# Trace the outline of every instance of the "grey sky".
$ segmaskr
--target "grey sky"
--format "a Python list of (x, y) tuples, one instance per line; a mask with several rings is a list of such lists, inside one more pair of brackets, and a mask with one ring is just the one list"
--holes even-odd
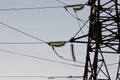
[[(73, 37), (79, 29), (80, 27), (78, 24), (77, 20), (73, 17), (63, 8), (49, 8), (49, 9), (19, 10), (4, 11), (0, 11), (0, 22), (2, 22), (17, 29), (36, 37), (46, 41), (66, 41)], [(81, 67), (57, 63), (43, 60), (30, 57), (28, 57), (20, 55), (12, 54), (5, 52), (0, 51), (0, 65), (1, 63), (0, 70), (0, 76), (82, 76), (84, 72), (83, 73), (84, 69), (85, 68)], [(76, 65), (84, 66), (84, 64), (82, 64), (75, 62), (71, 61), (66, 61), (56, 56), (52, 49), (49, 45), (43, 43), (41, 44), (0, 44), (0, 49), (11, 51), (27, 55), (35, 56), (38, 57), (53, 60)], [(55, 0), (0, 0), (0, 9), (17, 8), (22, 8), (43, 7), (49, 7), (60, 6), (64, 6), (64, 5)], [(40, 41), (35, 39), (4, 26), (0, 24), (0, 34), (1, 38), (0, 39), (0, 43), (13, 42), (42, 42)], [(84, 44), (75, 44), (75, 50), (76, 60), (77, 60), (84, 63), (85, 61), (86, 49), (86, 45)], [(72, 59), (70, 45), (70, 43), (67, 43), (66, 45), (60, 48), (56, 48), (59, 54), (63, 56), (68, 59)], [(85, 21), (88, 19), (89, 15), (89, 7), (85, 6), (86, 7), (82, 10), (77, 12), (79, 18)], [(114, 63), (118, 62), (118, 56), (105, 54), (104, 56), (105, 56), (107, 64)], [(46, 78), (4, 78), (0, 77), (0, 80), (49, 80)], [(67, 4), (82, 4), (88, 1), (86, 0), (60, 0)], [(112, 76), (116, 75), (116, 71), (117, 65), (112, 66), (108, 67)], [(88, 32), (88, 28), (86, 26), (83, 30), (83, 34), (81, 31), (77, 36), (79, 36), (89, 33)], [(74, 15), (76, 16), (74, 12), (70, 7), (68, 11)], [(55, 80), (70, 80), (68, 79), (60, 79), (56, 78)], [(80, 23), (81, 27), (83, 24), (81, 21)], [(82, 80), (80, 79), (74, 79), (77, 80)]]

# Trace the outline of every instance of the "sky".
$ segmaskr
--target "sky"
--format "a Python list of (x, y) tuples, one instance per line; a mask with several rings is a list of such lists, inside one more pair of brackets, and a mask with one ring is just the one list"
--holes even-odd
[[(84, 67), (86, 52), (86, 48), (87, 44), (74, 43), (74, 48), (76, 60), (80, 62), (74, 62), (72, 58), (71, 51), (71, 46), (70, 48), (71, 43), (67, 43), (63, 46), (61, 47), (55, 48), (58, 54), (66, 59), (72, 60), (73, 61), (69, 61), (62, 59), (56, 55), (52, 48), (52, 47), (45, 43), (43, 42), (56, 41), (67, 41), (71, 39), (77, 32), (83, 24), (84, 23), (88, 20), (89, 16), (90, 8), (89, 6), (85, 6), (82, 10), (76, 12), (76, 15), (72, 8), (68, 8), (67, 10), (63, 7), (58, 7), (61, 6), (65, 6), (65, 5), (56, 0), (0, 0), (0, 37), (1, 35), (0, 42), (0, 76), (38, 76), (47, 77), (47, 78), (35, 77), (0, 77), (0, 80), (49, 80), (48, 78), (50, 77), (63, 76), (61, 77), (78, 76), (83, 76), (84, 72)], [(109, 64), (118, 62), (118, 55), (106, 54), (104, 54), (105, 60), (106, 60), (106, 64)], [(87, 2), (87, 0), (60, 0), (66, 4), (70, 5), (77, 4), (83, 4)], [(112, 78), (114, 80), (117, 71), (116, 69), (118, 65), (114, 65), (112, 66), (108, 66), (109, 71)], [(88, 33), (88, 22), (85, 27), (82, 30), (77, 36), (81, 36)], [(42, 9), (34, 9), (14, 10), (1, 10), (3, 9), (24, 8), (34, 8), (37, 7), (42, 7)], [(56, 78), (53, 80), (82, 80), (82, 78), (77, 78), (73, 79), (67, 78)], [(36, 44), (2, 44), (5, 43), (28, 43), (30, 42), (39, 42)], [(83, 21), (78, 23), (78, 20), (75, 18), (76, 17), (78, 17)], [(48, 8), (51, 7), (56, 7), (57, 5), (57, 8)], [(72, 15), (76, 16), (73, 17)]]

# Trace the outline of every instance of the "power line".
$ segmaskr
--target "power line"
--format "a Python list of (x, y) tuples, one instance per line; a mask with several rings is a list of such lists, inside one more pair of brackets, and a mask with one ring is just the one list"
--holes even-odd
[[(69, 12), (67, 8), (68, 6), (67, 4), (59, 0), (55, 0), (59, 2), (59, 3), (63, 3), (61, 4), (66, 5), (64, 7), (67, 12), (73, 17), (78, 20), (78, 24), (80, 28), (76, 34), (75, 33), (74, 37), (78, 35), (77, 34), (81, 31), (82, 31), (83, 27), (86, 26), (86, 25), (89, 20), (89, 18), (84, 24), (83, 20), (80, 19), (74, 9), (73, 9), (76, 15), (75, 17), (72, 13)], [(80, 20), (83, 24), (83, 26), (81, 28), (79, 21)], [(83, 6), (87, 4), (86, 2), (85, 4), (81, 5)], [(69, 6), (70, 7), (72, 8), (72, 6)]]
[(52, 47), (53, 52), (60, 58), (67, 61), (77, 62), (78, 63), (85, 64), (85, 63), (74, 60), (72, 60), (62, 57), (64, 56), (58, 55), (60, 54), (56, 51), (55, 47), (60, 47), (64, 46), (67, 42), (68, 41), (57, 41), (55, 42), (49, 42), (48, 45)]
[[(0, 51), (7, 53), (12, 54), (23, 56), (32, 58), (46, 61), (57, 63), (68, 65), (73, 66), (79, 67), (83, 67), (84, 68), (86, 66), (77, 65), (63, 62), (53, 60), (45, 58), (38, 57), (30, 55), (28, 55), (20, 53), (15, 52), (2, 49), (0, 49)], [(107, 66), (112, 66), (117, 64), (119, 63), (110, 63), (112, 64), (107, 64)]]
[[(79, 18), (75, 16), (67, 10), (68, 7), (72, 8), (73, 6), (76, 6), (76, 5), (67, 5), (67, 4), (59, 0), (55, 0), (58, 1), (59, 3), (61, 3), (66, 6), (64, 6), (65, 9), (72, 17), (76, 18), (77, 20), (79, 20), (83, 22), (84, 21)], [(86, 5), (88, 3), (82, 4), (83, 6)], [(78, 5), (77, 6), (78, 6)]]
[(40, 41), (46, 43), (47, 43), (47, 42), (43, 40), (31, 35), (22, 31), (12, 27), (13, 26), (10, 26), (2, 22), (0, 22), (0, 24), (11, 29), (23, 34), (30, 37)]
[[(53, 45), (52, 48), (55, 54), (60, 58), (67, 61), (72, 61), (73, 62), (73, 60), (67, 59), (60, 55), (58, 53), (54, 47)], [(118, 64), (120, 63), (112, 63), (110, 64), (105, 65), (107, 66), (113, 66)], [(75, 60), (74, 62), (81, 63), (82, 64), (86, 64), (83, 62), (77, 61)]]
[(67, 4), (59, 0), (55, 0), (58, 2), (64, 4), (62, 5), (67, 5)]
[[(61, 8), (72, 7), (74, 5), (68, 5), (64, 3), (63, 4), (66, 6), (57, 6), (45, 7), (32, 7), (20, 8), (11, 8), (3, 9), (5, 8), (1, 9), (0, 10), (1, 11), (10, 11), (23, 10), (33, 10), (40, 9), (44, 9), (57, 8)], [(71, 13), (68, 11), (67, 11), (71, 16), (81, 21), (84, 21), (82, 20), (81, 19), (76, 17)], [(57, 0), (55, 0), (61, 2), (62, 3), (61, 1)]]
[(0, 11), (10, 11), (23, 10), (33, 10), (42, 9), (46, 9), (59, 8), (63, 8), (65, 6), (53, 6), (51, 7), (33, 7), (29, 8), (31, 7), (26, 8), (28, 7), (24, 8), (10, 8), (4, 9), (0, 9)]
[[(59, 0), (55, 0), (58, 1), (60, 3), (61, 3), (66, 6), (63, 6), (65, 9), (70, 15), (78, 20), (79, 20), (83, 22), (84, 21), (79, 18), (75, 16), (66, 9), (70, 7), (71, 9), (73, 6), (77, 6), (75, 5), (68, 5), (65, 3)], [(83, 4), (83, 5), (87, 5), (85, 4), (87, 3)]]
[[(69, 7), (70, 7), (70, 8), (76, 5), (68, 5), (65, 3), (59, 0), (55, 0), (58, 1), (60, 3), (61, 3), (66, 6), (63, 6), (68, 13), (73, 17), (81, 21), (84, 21), (79, 18), (75, 16), (66, 9)], [(85, 5), (85, 4), (84, 3), (84, 5)]]
[[(57, 8), (61, 8), (72, 7), (72, 5), (67, 5), (66, 3), (66, 6), (58, 6), (46, 7), (33, 7), (29, 8), (31, 7), (25, 8), (10, 8), (4, 9), (0, 9), (0, 11), (9, 11), (22, 10), (29, 10), (40, 9), (44, 9)], [(71, 16), (81, 21), (84, 21), (82, 20), (81, 19), (76, 17), (71, 13), (68, 11), (67, 11)]]
[(83, 78), (83, 76), (0, 76), (0, 78), (44, 78), (51, 79), (62, 78), (66, 78), (70, 79), (75, 78)]
[(105, 65), (107, 66), (113, 66), (119, 64), (119, 61), (118, 63), (113, 63)]
[(84, 67), (84, 66), (72, 64), (63, 62), (53, 60), (44, 58), (34, 56), (30, 55), (28, 55), (20, 53), (10, 51), (2, 49), (0, 49), (0, 51), (5, 52), (11, 54), (19, 55), (28, 57), (41, 60), (52, 62), (57, 63), (68, 65), (79, 67)]
[(67, 4), (64, 6), (54, 6), (42, 7), (30, 7), (18, 8), (0, 8), (0, 11), (11, 11), (24, 10), (31, 10), (44, 9), (48, 9), (61, 8), (66, 8), (64, 7), (72, 8), (70, 7), (78, 5), (80, 4), (72, 5), (67, 5)]
[[(57, 8), (67, 8), (68, 7), (69, 8), (73, 6), (74, 5), (68, 5), (62, 2), (58, 0), (56, 1), (59, 1), (61, 3), (62, 3), (66, 6), (58, 6), (46, 7), (33, 7), (29, 8), (31, 7), (26, 8), (28, 7), (24, 8), (10, 8), (4, 9), (0, 9), (0, 11), (9, 11), (22, 10), (32, 10), (36, 9), (34, 10), (39, 9), (44, 9)], [(84, 21), (79, 18), (75, 16), (67, 10), (68, 13), (73, 17), (81, 21)]]
[[(76, 15), (79, 28), (81, 28), (80, 22), (78, 19), (79, 19), (79, 18), (76, 11), (74, 9), (74, 11)], [(84, 31), (83, 33), (82, 28), (81, 30), (81, 31), (84, 36)], [(82, 21), (81, 21), (81, 22), (85, 23)]]
[[(10, 8), (4, 9), (0, 9), (0, 11), (10, 11), (23, 10), (33, 10), (40, 9), (44, 9), (57, 8), (64, 8), (68, 6), (69, 6), (73, 7), (71, 5), (68, 5), (64, 6), (59, 6), (47, 7), (37, 7), (25, 8)], [(81, 19), (76, 17), (71, 13), (68, 11), (69, 14), (73, 17), (81, 21), (84, 21), (82, 20)]]
[[(47, 42), (43, 40), (29, 34), (15, 28), (13, 28), (13, 27), (6, 24), (2, 22), (0, 22), (0, 24), (1, 24), (16, 31), (28, 36), (41, 41), (45, 43), (47, 43)], [(84, 21), (80, 19), (72, 14), (66, 9), (67, 12), (72, 16), (78, 20), (79, 20), (83, 23), (84, 23), (83, 26), (83, 27), (81, 27), (79, 31), (75, 34), (75, 36), (80, 32), (85, 25), (86, 27), (87, 22), (86, 20), (86, 23), (83, 22)], [(0, 9), (1, 10), (18, 10), (31, 9), (36, 9), (34, 8), (17, 8), (19, 9), (15, 8), (17, 9), (13, 8), (15, 9)], [(40, 8), (39, 6), (39, 9), (51, 8), (50, 7), (43, 7)], [(69, 5), (64, 6), (60, 6), (58, 7), (62, 7), (66, 8), (66, 6), (70, 6), (71, 5)], [(53, 8), (52, 6), (51, 9), (52, 8)], [(73, 6), (71, 6), (71, 7), (72, 7)], [(55, 8), (56, 7), (54, 7), (54, 8)], [(79, 24), (79, 26), (80, 26), (80, 25)]]
[(89, 18), (83, 25), (82, 27), (81, 25), (81, 27), (76, 33), (73, 37), (73, 38), (77, 36), (81, 30), (85, 27), (89, 20)]
[(47, 76), (0, 76), (0, 78), (50, 78)]
[(0, 42), (0, 44), (44, 44), (44, 42)]
[(75, 60), (75, 61), (62, 57), (64, 56), (59, 55), (55, 48), (54, 47), (53, 45), (52, 48), (52, 49), (57, 56), (62, 59), (68, 61), (77, 62), (78, 63), (85, 64), (85, 63), (78, 61)]
[(79, 18), (74, 15), (68, 10), (66, 6), (64, 7), (68, 14), (72, 16), (74, 18), (81, 21), (82, 23), (83, 21), (83, 20)]

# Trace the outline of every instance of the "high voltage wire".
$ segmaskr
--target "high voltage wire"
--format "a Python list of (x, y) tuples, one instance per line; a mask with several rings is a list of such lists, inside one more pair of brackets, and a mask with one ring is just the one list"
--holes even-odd
[[(43, 9), (56, 8), (64, 8), (66, 6), (54, 6), (52, 7), (38, 7), (26, 8), (16, 8), (4, 9), (0, 9), (0, 11), (5, 11), (18, 10), (25, 10), (38, 9)], [(65, 5), (68, 5), (63, 2), (59, 0), (56, 0), (56, 1)]]
[(0, 78), (49, 78), (49, 76), (0, 76)]
[[(55, 0), (57, 1), (65, 5), (66, 6), (55, 6), (43, 7), (31, 7), (19, 8), (9, 8), (3, 9), (5, 8), (0, 9), (0, 11), (10, 11), (23, 10), (33, 10), (40, 9), (44, 9), (57, 8), (71, 8), (76, 5), (68, 5), (65, 3), (59, 0)], [(71, 13), (68, 11), (67, 11), (71, 16), (81, 21), (84, 21), (82, 20), (81, 19), (76, 17)], [(78, 3), (77, 5), (79, 5)], [(85, 5), (84, 3), (83, 5)]]
[(44, 42), (0, 42), (0, 44), (44, 44)]
[[(52, 7), (38, 7), (26, 8), (16, 8), (4, 9), (0, 9), (0, 11), (5, 11), (18, 10), (25, 10), (38, 9), (43, 9), (56, 8), (62, 8), (66, 6), (54, 6)], [(56, 1), (65, 5), (67, 5), (67, 4), (59, 0), (56, 0)]]
[[(0, 44), (43, 44), (43, 42), (3, 42), (1, 43)], [(73, 60), (70, 60), (65, 58), (57, 53), (56, 49), (53, 47), (52, 48), (53, 50), (56, 55), (62, 59), (69, 61), (72, 61), (73, 63)], [(119, 64), (117, 63), (110, 63), (112, 64), (107, 64), (107, 66), (111, 66)], [(82, 64), (86, 64), (85, 63), (77, 61), (74, 61)], [(1, 51), (1, 50), (0, 49), (0, 51)]]
[[(59, 0), (55, 0), (58, 1), (60, 3), (61, 3), (66, 6), (63, 6), (65, 9), (70, 15), (78, 20), (82, 21), (82, 22), (84, 21), (79, 18), (75, 16), (66, 9), (69, 7), (71, 8), (75, 5), (68, 5), (65, 3)], [(83, 5), (87, 5), (85, 4), (87, 3), (83, 4)]]
[[(3, 8), (1, 9), (0, 7), (0, 11), (10, 11), (23, 10), (30, 10), (43, 9), (47, 9), (58, 8), (62, 8), (69, 7), (69, 8), (73, 6), (74, 5), (68, 5), (64, 6), (57, 6), (45, 7), (31, 7), (19, 8)], [(78, 4), (77, 3), (77, 5), (78, 5)]]
[[(43, 58), (41, 58), (33, 56), (23, 54), (9, 51), (0, 49), (0, 51), (6, 52), (9, 53), (16, 54), (20, 55), (34, 58), (39, 59), (40, 59), (53, 62), (64, 64), (76, 66), (83, 67), (85, 66), (74, 65), (74, 64), (65, 63), (57, 61), (47, 59)], [(12, 27), (2, 22), (0, 22), (1, 25), (5, 25), (4, 26), (14, 30), (18, 32), (33, 38), (37, 40), (42, 41), (41, 43), (46, 43), (47, 44), (49, 43), (45, 41), (33, 36), (22, 31)], [(79, 31), (73, 36), (75, 37), (81, 30), (87, 23), (89, 20), (87, 20), (85, 24), (81, 27), (81, 29), (79, 29)], [(0, 43), (3, 44), (27, 44), (27, 43)], [(28, 42), (28, 44), (32, 44), (34, 43), (35, 44), (35, 42), (31, 42), (31, 43)], [(113, 65), (115, 64), (110, 64), (110, 66)], [(36, 43), (37, 45), (38, 43), (39, 42)], [(108, 63), (108, 65), (109, 65), (109, 64)]]
[(107, 64), (107, 66), (111, 66), (119, 64), (119, 63), (120, 62), (116, 63)]
[[(45, 58), (38, 57), (30, 55), (28, 55), (20, 53), (10, 51), (2, 49), (0, 49), (0, 51), (7, 53), (12, 54), (23, 56), (32, 58), (46, 61), (51, 62), (63, 64), (73, 66), (80, 67), (84, 68), (86, 66), (77, 65), (63, 62), (53, 60)], [(112, 63), (110, 64), (105, 65), (108, 66), (112, 66), (120, 63)]]
[[(12, 27), (2, 22), (0, 22), (0, 24), (1, 24), (9, 28), (21, 33), (33, 38), (41, 41), (44, 43), (48, 43), (47, 44), (49, 43), (38, 38), (26, 33), (22, 31)], [(19, 44), (17, 43), (6, 43), (7, 44)], [(56, 50), (54, 48), (53, 51), (57, 54)], [(62, 59), (67, 60), (69, 59), (67, 59), (66, 59), (62, 57), (61, 56)], [(20, 44), (24, 44), (26, 43), (18, 43)], [(1, 43), (1, 44), (5, 44), (5, 43)], [(9, 52), (11, 51), (6, 51)], [(31, 44), (33, 44), (32, 42)], [(24, 56), (26, 56), (25, 54)], [(29, 44), (30, 44), (30, 43), (29, 42)], [(3, 49), (3, 51), (4, 51), (4, 50)], [(28, 56), (28, 55), (27, 54), (27, 56)], [(60, 56), (59, 55), (59, 57), (60, 57)], [(69, 60), (69, 61), (70, 61), (71, 60)]]
[[(2, 22), (0, 22), (0, 24), (1, 24), (16, 31), (26, 35), (40, 41), (43, 41), (41, 42), (16, 42), (10, 43), (12, 42), (4, 43), (0, 43), (1, 44), (38, 44), (47, 43), (47, 44), (49, 43), (45, 41), (36, 37), (26, 33), (22, 31), (12, 27)], [(67, 6), (67, 4), (59, 0), (55, 0), (63, 4), (64, 5), (66, 6), (61, 6), (47, 7), (40, 7), (26, 8), (18, 8), (4, 9), (0, 9), (0, 11), (4, 11), (17, 10), (25, 10), (38, 9), (42, 9), (55, 8), (66, 8)], [(18, 54), (24, 56), (33, 58), (40, 59), (48, 61), (55, 62), (63, 64), (72, 65), (70, 64), (57, 61), (55, 61), (47, 59), (37, 57), (23, 54), (19, 53), (21, 54), (13, 52), (5, 50), (0, 49), (0, 51), (6, 52), (9, 53)], [(79, 30), (74, 36), (75, 37), (83, 28), (87, 23), (89, 20), (87, 20)], [(82, 21), (82, 20), (72, 14), (67, 10), (66, 10), (69, 14), (78, 20)], [(106, 66), (110, 66), (118, 64), (119, 63), (111, 63), (113, 64), (109, 64)], [(85, 67), (83, 66), (78, 66), (81, 67)], [(77, 66), (75, 65), (71, 64), (74, 66)]]
[[(77, 18), (79, 18), (77, 12), (73, 9), (75, 14)], [(80, 29), (81, 27), (79, 20), (77, 19), (78, 25)]]
[[(24, 8), (12, 8), (4, 9), (0, 9), (0, 11), (6, 11), (19, 10), (27, 10), (40, 9), (44, 9), (57, 8), (64, 8), (66, 6), (52, 6), (50, 7), (36, 7), (26, 8), (28, 7)], [(55, 0), (65, 5), (68, 5), (63, 2), (59, 0)]]
[(63, 4), (64, 5), (68, 5), (60, 0), (55, 0), (58, 2)]
[(58, 63), (68, 65), (79, 67), (84, 67), (84, 66), (72, 64), (63, 62), (53, 60), (44, 58), (33, 56), (32, 55), (28, 55), (20, 53), (10, 51), (2, 49), (0, 49), (0, 51), (5, 52), (11, 54), (19, 55), (28, 57), (36, 59), (42, 60), (50, 62)]
[(75, 78), (83, 78), (83, 76), (0, 76), (0, 78), (44, 78), (51, 79), (62, 78), (66, 78), (70, 79)]
[(24, 32), (24, 31), (19, 30), (11, 26), (9, 26), (9, 25), (2, 22), (0, 22), (0, 24), (11, 29), (23, 34), (30, 37), (40, 41), (44, 43), (48, 43), (47, 42), (41, 39), (36, 37)]
[[(40, 9), (44, 9), (57, 8), (64, 8), (68, 6), (71, 6), (69, 5), (65, 6), (60, 6), (48, 7), (38, 7), (26, 8), (12, 8), (4, 9), (0, 9), (0, 11), (10, 11), (23, 10), (29, 10)], [(68, 11), (67, 11), (71, 16), (81, 21), (84, 21), (82, 20), (81, 19), (76, 17), (71, 13)]]
[(52, 49), (57, 56), (62, 59), (68, 61), (77, 62), (78, 63), (85, 64), (85, 63), (78, 61), (75, 60), (75, 61), (68, 59), (64, 58), (63, 56), (59, 55), (55, 48), (52, 46)]
[[(3, 9), (5, 8), (1, 9), (0, 10), (1, 11), (10, 11), (23, 10), (31, 10), (40, 9), (44, 9), (57, 8), (65, 8), (69, 6), (70, 9), (72, 6), (73, 5), (67, 5), (65, 6), (58, 6), (46, 7), (33, 7), (29, 8), (31, 7), (26, 8), (28, 7), (24, 8), (11, 8)], [(76, 17), (71, 13), (68, 11), (69, 14), (73, 17), (81, 21), (84, 21), (82, 20), (81, 19)]]
[[(54, 47), (52, 45), (52, 48), (55, 54), (60, 58), (67, 61), (72, 61), (73, 62), (73, 60), (67, 59), (60, 55), (58, 53)], [(111, 66), (119, 64), (119, 62), (115, 63), (111, 63), (106, 65), (107, 66)], [(77, 61), (75, 59), (74, 63), (75, 62), (82, 64), (86, 64), (83, 62)], [(104, 64), (103, 66), (105, 66)], [(99, 65), (98, 64), (98, 66), (99, 66)]]
[[(43, 42), (41, 43), (45, 43), (47, 44), (49, 43), (45, 41), (33, 36), (22, 31), (12, 27), (2, 22), (0, 22), (0, 24), (1, 24), (9, 28), (21, 33), (28, 36), (38, 40), (41, 41)], [(37, 44), (39, 43), (31, 42), (26, 43), (22, 42), (24, 43), (0, 43), (1, 44)], [(57, 54), (56, 50), (54, 49), (53, 51)], [(62, 59), (67, 60), (69, 59), (67, 59), (66, 59), (62, 57), (61, 56)], [(81, 61), (80, 63), (82, 63)], [(24, 56), (25, 56), (25, 55), (24, 54)], [(59, 57), (60, 57), (60, 56), (59, 55)], [(69, 61), (70, 61), (71, 60), (69, 60)]]
[(73, 38), (77, 36), (81, 30), (85, 27), (89, 20), (89, 18), (81, 27), (76, 33), (73, 37)]
[[(65, 9), (70, 15), (76, 19), (81, 21), (83, 24), (83, 25), (75, 35), (74, 37), (82, 30), (85, 25), (86, 27), (86, 25), (88, 21), (87, 20), (84, 24), (83, 19), (82, 21), (79, 17), (78, 19), (78, 16), (75, 16), (67, 10), (67, 7), (71, 7), (71, 9), (73, 5), (68, 5), (62, 2), (65, 6), (61, 6), (51, 7), (41, 7), (27, 8), (18, 8), (4, 9), (0, 9), (0, 11), (4, 11), (15, 10), (20, 10), (33, 9), (40, 9), (53, 8), (63, 8), (61, 7), (65, 8)], [(45, 43), (47, 42), (45, 41), (33, 36), (22, 31), (12, 27), (2, 22), (0, 22), (0, 24), (1, 24), (12, 29), (17, 31), (28, 36), (41, 41)], [(56, 0), (56, 1), (61, 2), (60, 0)], [(85, 5), (85, 4), (84, 3), (84, 5)], [(80, 24), (79, 25), (80, 27)]]
[[(82, 20), (76, 16), (75, 16), (67, 10), (67, 6), (68, 7), (72, 8), (74, 5), (68, 5), (65, 3), (59, 0), (55, 0), (58, 1), (60, 3), (61, 3), (66, 6), (61, 6), (47, 7), (40, 7), (26, 8), (16, 8), (4, 9), (0, 9), (0, 11), (4, 11), (17, 10), (23, 10), (36, 9), (42, 9), (55, 8), (65, 8), (65, 9), (70, 15), (78, 20), (80, 20), (84, 25), (85, 27), (86, 25), (87, 24), (82, 21), (84, 20)], [(45, 41), (39, 39), (26, 33), (24, 33), (24, 32), (14, 28), (8, 25), (1, 22), (0, 23), (1, 24), (7, 26), (10, 28), (11, 28), (17, 31), (29, 36), (37, 39), (38, 40), (45, 42)], [(80, 29), (75, 35), (79, 33), (82, 29), (81, 27)], [(87, 5), (85, 4), (87, 3), (83, 4), (83, 5)], [(86, 22), (87, 22), (87, 21), (86, 20)], [(80, 24), (79, 25), (80, 27)]]
[[(45, 7), (32, 7), (20, 8), (11, 8), (3, 9), (5, 8), (1, 9), (0, 10), (1, 11), (10, 11), (23, 10), (33, 10), (40, 9), (44, 9), (57, 8), (68, 8), (66, 7), (71, 8), (73, 8), (71, 7), (75, 5), (68, 5), (64, 3), (65, 6), (57, 6)], [(71, 16), (81, 21), (84, 21), (82, 20), (79, 18), (78, 18), (68, 11), (67, 11)], [(58, 1), (60, 0), (56, 0)], [(61, 3), (62, 3), (62, 2), (61, 1)]]
[[(83, 20), (80, 19), (80, 18), (79, 19), (77, 13), (75, 12), (76, 16), (75, 16), (67, 10), (67, 7), (66, 6), (68, 5), (65, 3), (59, 0), (55, 0), (58, 1), (59, 3), (62, 3), (63, 5), (65, 5), (65, 7), (64, 7), (65, 9), (71, 16), (74, 17), (75, 19), (80, 20), (83, 23), (83, 26), (81, 27), (79, 21), (78, 21), (78, 24), (80, 28), (77, 33), (73, 36), (73, 38), (76, 37), (79, 32), (82, 31), (82, 30), (86, 25), (89, 20), (89, 19), (84, 23)], [(86, 5), (87, 3), (83, 4), (83, 6)], [(75, 10), (74, 11), (75, 11)]]
[(66, 6), (64, 7), (68, 14), (72, 16), (74, 18), (81, 21), (81, 22), (85, 22), (83, 20), (79, 18), (74, 15), (68, 10)]
[(57, 8), (63, 8), (65, 6), (54, 6), (52, 7), (37, 7), (25, 8), (12, 8), (4, 9), (0, 9), (0, 11), (9, 11), (22, 10), (33, 10), (40, 9), (44, 9)]

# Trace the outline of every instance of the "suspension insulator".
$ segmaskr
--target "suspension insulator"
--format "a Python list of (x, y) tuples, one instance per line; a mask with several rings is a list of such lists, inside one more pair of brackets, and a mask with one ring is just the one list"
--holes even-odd
[(73, 60), (75, 61), (75, 55), (74, 50), (74, 46), (75, 45), (71, 44), (71, 51)]

